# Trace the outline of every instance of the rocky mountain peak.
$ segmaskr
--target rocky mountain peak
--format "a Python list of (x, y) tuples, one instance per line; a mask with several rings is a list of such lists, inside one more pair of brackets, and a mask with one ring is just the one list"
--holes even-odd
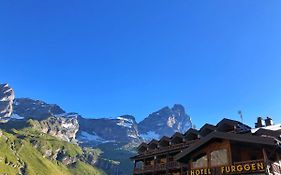
[(131, 115), (123, 115), (118, 117), (126, 119), (130, 120), (135, 121), (135, 117)]
[(14, 111), (13, 113), (23, 118), (27, 119), (29, 118), (42, 120), (40, 119), (46, 119), (47, 117), (54, 116), (59, 114), (63, 114), (66, 112), (65, 111), (55, 104), (48, 104), (40, 100), (35, 100), (28, 98), (16, 98), (14, 102)]
[(137, 124), (135, 120), (135, 117), (130, 115), (125, 115), (117, 117), (117, 125), (130, 128), (134, 127), (134, 125), (138, 125)]
[(176, 132), (184, 132), (190, 128), (192, 126), (190, 117), (187, 115), (183, 106), (179, 104), (175, 104), (172, 108), (166, 107), (163, 108), (149, 115), (149, 116), (139, 123), (139, 127), (141, 138), (142, 136), (144, 140), (150, 140), (154, 138), (159, 138), (165, 135), (166, 136), (170, 136)]
[(183, 105), (179, 104), (175, 104), (172, 108), (172, 111), (178, 112), (179, 114), (183, 114), (184, 116), (185, 112), (185, 109)]
[(4, 123), (9, 121), (10, 118), (13, 111), (13, 102), (15, 97), (13, 89), (7, 84), (0, 84), (0, 123)]

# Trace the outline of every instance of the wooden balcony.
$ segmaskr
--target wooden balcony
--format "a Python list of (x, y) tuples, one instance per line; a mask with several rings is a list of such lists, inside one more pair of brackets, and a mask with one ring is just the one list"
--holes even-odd
[(143, 168), (135, 168), (134, 170), (134, 174), (138, 174), (150, 172), (164, 171), (174, 169), (180, 169), (182, 167), (187, 167), (187, 165), (181, 164), (175, 161), (171, 161), (171, 162), (159, 164), (154, 165), (156, 166), (151, 165), (147, 165), (142, 167)]
[(194, 141), (190, 141), (186, 142), (173, 145), (170, 145), (165, 147), (161, 147), (154, 150), (149, 150), (143, 153), (143, 155), (150, 155), (162, 153), (175, 150), (182, 150), (188, 147), (195, 142), (197, 141), (195, 139)]
[[(135, 168), (134, 170), (134, 174), (150, 173), (163, 171), (174, 170), (179, 170), (182, 168), (188, 168), (188, 165), (186, 164), (182, 164), (178, 162), (174, 161), (170, 161), (172, 162), (162, 163), (163, 164), (149, 165), (144, 166), (141, 168)], [(262, 159), (258, 160), (254, 160), (239, 162), (234, 162), (233, 165), (241, 165), (243, 166), (247, 164), (248, 165), (250, 165), (259, 162), (263, 162), (265, 166), (265, 168), (268, 166), (270, 173), (268, 174), (272, 175), (281, 174), (281, 165), (277, 162), (272, 162), (268, 161), (266, 162)], [(217, 168), (219, 167), (215, 167), (213, 168)]]
[[(152, 172), (156, 172), (170, 170), (180, 169), (184, 167), (188, 168), (188, 165), (179, 163), (180, 162), (172, 161), (171, 162), (163, 163), (162, 164), (150, 165), (143, 166), (142, 168), (135, 168), (134, 170), (134, 174), (139, 174)], [(281, 166), (279, 163), (275, 162), (268, 161), (268, 162), (264, 164), (269, 166), (270, 175), (281, 174)], [(264, 162), (264, 160), (262, 159), (260, 160), (247, 161), (239, 162), (234, 162), (234, 165), (240, 165), (251, 164), (257, 162)]]

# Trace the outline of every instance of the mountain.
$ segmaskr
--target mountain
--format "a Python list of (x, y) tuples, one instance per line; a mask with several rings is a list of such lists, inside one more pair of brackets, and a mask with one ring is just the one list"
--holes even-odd
[(6, 123), (10, 118), (13, 111), (13, 101), (15, 97), (13, 89), (7, 84), (0, 84), (0, 123)]
[(154, 139), (158, 139), (163, 136), (170, 136), (174, 134), (176, 132), (182, 132), (182, 133), (186, 131), (190, 128), (192, 127), (190, 116), (187, 115), (183, 106), (179, 104), (175, 104), (172, 108), (166, 107), (163, 108), (149, 115), (149, 116), (139, 123), (139, 129), (140, 135), (144, 140), (148, 141)]
[[(138, 123), (133, 115), (124, 115), (113, 118), (86, 118), (81, 116), (77, 113), (68, 113), (59, 106), (55, 104), (49, 104), (43, 101), (26, 98), (15, 98), (13, 90), (6, 84), (0, 86), (0, 101), (1, 121), (0, 127), (6, 135), (16, 135), (17, 142), (27, 143), (33, 147), (29, 149), (37, 149), (42, 157), (35, 159), (42, 159), (47, 158), (48, 160), (60, 162), (67, 171), (77, 171), (84, 167), (89, 171), (95, 171), (90, 168), (99, 168), (103, 170), (108, 174), (116, 175), (118, 174), (127, 175), (131, 174), (133, 166), (129, 158), (135, 154), (136, 147), (143, 141), (147, 142), (153, 139), (158, 139), (165, 135), (171, 136), (175, 132), (184, 132), (192, 126), (190, 118), (182, 105), (177, 104), (172, 107), (165, 107), (152, 113), (142, 121)], [(79, 154), (72, 155), (66, 154), (65, 144), (76, 150), (80, 150)], [(59, 148), (48, 148), (52, 144), (63, 146)], [(45, 141), (41, 136), (48, 137)], [(50, 143), (48, 142), (55, 139), (55, 142)]]
[(35, 119), (41, 120), (51, 116), (53, 116), (66, 113), (65, 112), (65, 111), (55, 104), (48, 104), (40, 100), (35, 100), (28, 98), (16, 98), (14, 101), (13, 105), (14, 111), (13, 109), (14, 118), (16, 118)]
[(187, 115), (183, 106), (179, 104), (175, 104), (172, 108), (165, 107), (151, 114), (138, 124), (134, 117), (130, 115), (119, 116), (115, 119), (104, 118), (96, 119), (88, 119), (81, 117), (79, 119), (80, 129), (78, 133), (78, 137), (83, 143), (87, 142), (92, 141), (97, 144), (107, 142), (132, 142), (139, 143), (143, 141), (149, 141), (153, 139), (158, 139), (163, 136), (170, 136), (177, 132), (184, 132), (188, 130), (192, 125), (191, 121), (190, 116)]
[(129, 115), (123, 115), (125, 116), (120, 116), (115, 119), (102, 118), (98, 119), (88, 119), (81, 117), (78, 120), (80, 125), (80, 129), (78, 135), (78, 139), (85, 142), (90, 141), (94, 141), (95, 143), (114, 142), (130, 142), (134, 141), (139, 142), (141, 141), (138, 132), (138, 126), (136, 122), (134, 117)]
[(57, 116), (53, 116), (48, 118), (44, 120), (39, 121), (37, 120), (32, 120), (28, 122), (31, 124), (31, 127), (42, 132), (61, 139), (62, 140), (70, 142), (76, 143), (76, 133), (78, 132), (79, 128), (78, 119), (77, 121), (77, 116), (68, 116), (67, 114), (65, 115)]

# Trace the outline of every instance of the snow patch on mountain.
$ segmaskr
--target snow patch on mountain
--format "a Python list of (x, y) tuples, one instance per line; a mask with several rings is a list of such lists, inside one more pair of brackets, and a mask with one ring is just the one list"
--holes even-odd
[(173, 127), (176, 122), (176, 119), (174, 115), (172, 115), (168, 118), (167, 123), (167, 127), (168, 125), (171, 129)]
[(25, 118), (17, 114), (12, 114), (11, 117), (11, 119), (20, 120), (24, 119)]
[(116, 124), (119, 126), (122, 126), (128, 128), (132, 128), (132, 127), (134, 123), (135, 122), (131, 119), (126, 118), (122, 117), (117, 117), (118, 121)]
[(104, 139), (96, 135), (95, 133), (91, 134), (87, 132), (83, 131), (81, 131), (81, 134), (79, 136), (79, 140), (80, 140), (84, 141), (82, 140), (89, 141), (100, 142), (104, 142)]
[(97, 143), (101, 143), (116, 142), (115, 140), (106, 140), (103, 138), (99, 136), (94, 132), (93, 133), (89, 133), (85, 131), (81, 131), (80, 134), (79, 134), (77, 139), (81, 142), (88, 142)]

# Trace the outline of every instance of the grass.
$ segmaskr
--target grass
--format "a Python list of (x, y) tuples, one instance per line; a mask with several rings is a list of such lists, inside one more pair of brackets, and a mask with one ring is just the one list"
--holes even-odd
[[(75, 175), (79, 174), (84, 175), (104, 175), (104, 172), (86, 163), (79, 161), (73, 165), (67, 166), (56, 160), (46, 158), (43, 156), (46, 150), (52, 150), (53, 154), (56, 150), (63, 149), (65, 156), (75, 157), (76, 156), (80, 156), (83, 152), (81, 148), (77, 145), (68, 142), (62, 141), (54, 137), (47, 134), (42, 133), (30, 128), (26, 128), (19, 130), (12, 129), (11, 133), (3, 132), (3, 136), (0, 139), (0, 174), (15, 175), (19, 173), (19, 168), (24, 165), (26, 166), (26, 174), (31, 175)], [(34, 146), (35, 143), (37, 147)]]
[(63, 165), (50, 160), (43, 157), (41, 153), (33, 148), (31, 144), (25, 141), (22, 142), (24, 142), (19, 152), (19, 154), (23, 161), (26, 162), (27, 166), (27, 174), (33, 175), (37, 174), (44, 175), (59, 175), (57, 174), (69, 175), (71, 174), (67, 167)]
[(25, 129), (19, 131), (15, 130), (13, 131), (16, 135), (18, 137), (23, 137), (30, 142), (34, 142), (38, 145), (38, 149), (39, 149), (41, 153), (43, 153), (47, 150), (51, 150), (55, 151), (59, 149), (61, 149), (65, 150), (65, 155), (72, 157), (80, 155), (83, 153), (82, 149), (78, 145), (67, 142), (59, 139), (55, 137), (51, 136), (47, 134), (42, 133), (34, 129), (29, 128), (25, 128)]
[(17, 158), (10, 149), (9, 146), (9, 140), (6, 140), (3, 136), (1, 137), (0, 138), (0, 170), (0, 174), (5, 174), (3, 173), (10, 174), (16, 174), (18, 173), (18, 169), (10, 166), (6, 164), (9, 163), (17, 164)]
[(73, 174), (86, 175), (105, 175), (105, 174), (102, 170), (98, 169), (93, 169), (90, 165), (80, 161), (78, 161), (73, 165), (72, 169), (71, 167), (70, 169)]

